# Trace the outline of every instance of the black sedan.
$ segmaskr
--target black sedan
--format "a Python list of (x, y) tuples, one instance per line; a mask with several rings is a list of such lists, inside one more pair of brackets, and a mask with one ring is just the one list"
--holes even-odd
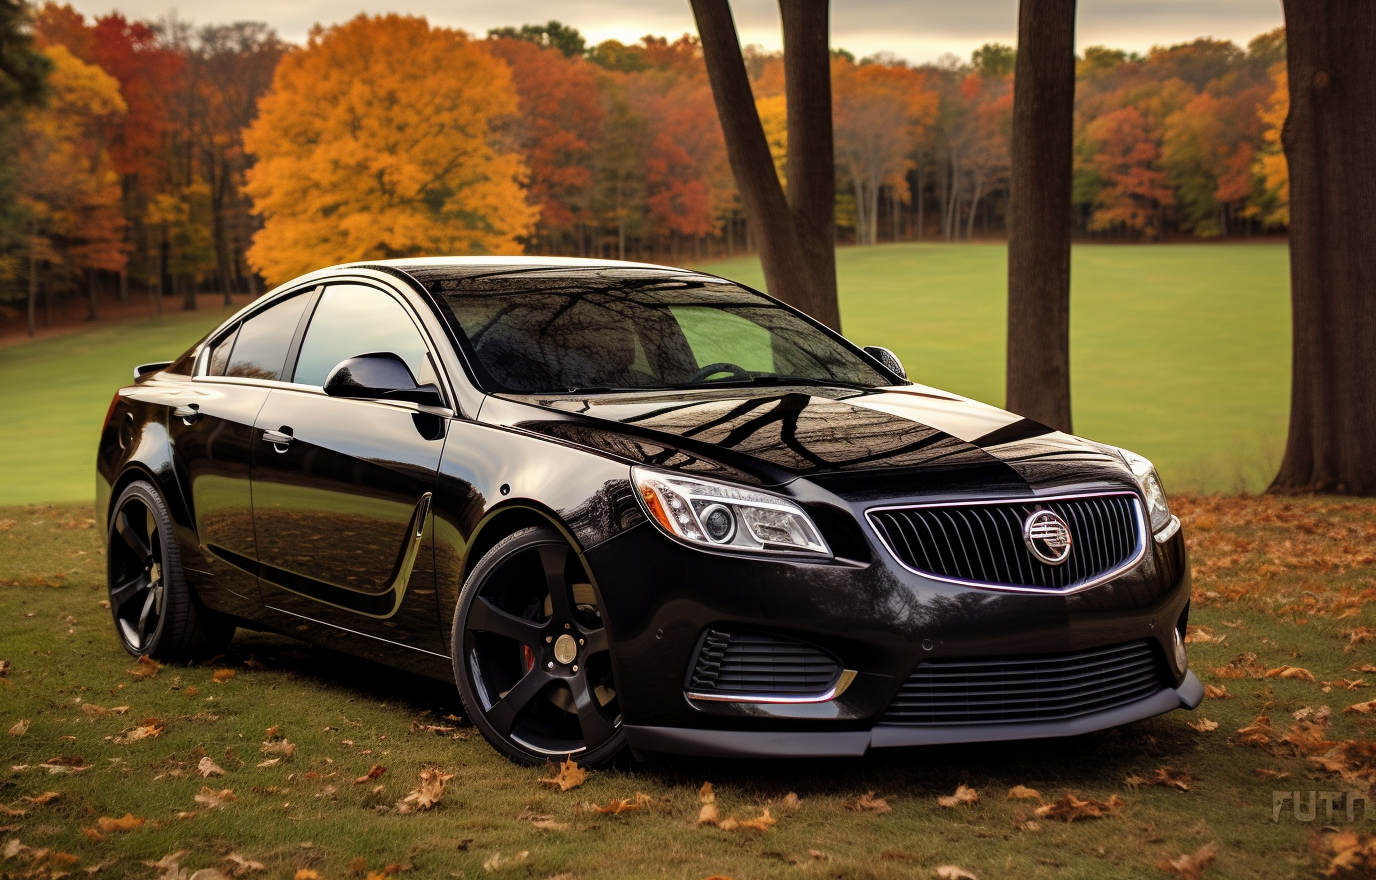
[(910, 382), (885, 348), (861, 348), (768, 296), (707, 273), (639, 264), (569, 259), (453, 258), (338, 265), (294, 280), (248, 306), (174, 361), (142, 365), (110, 404), (98, 450), (97, 508), (108, 539), (109, 597), (117, 634), (130, 654), (194, 660), (223, 650), (237, 627), (277, 631), (456, 684), (469, 716), (496, 749), (521, 762), (567, 755), (594, 765), (623, 750), (720, 756), (855, 756), (873, 747), (1065, 736), (1196, 706), (1203, 695), (1183, 649), (1191, 582), (1182, 535), (1151, 463), (1129, 452), (1071, 436), (989, 406)]

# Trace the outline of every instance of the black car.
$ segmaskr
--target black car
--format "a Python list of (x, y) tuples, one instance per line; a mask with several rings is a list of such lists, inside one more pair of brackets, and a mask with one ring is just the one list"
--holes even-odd
[(987, 405), (909, 382), (890, 351), (860, 347), (770, 297), (707, 273), (639, 264), (572, 259), (446, 258), (349, 264), (306, 274), (252, 303), (174, 361), (142, 365), (111, 402), (98, 449), (97, 509), (108, 538), (109, 597), (117, 633), (130, 654), (190, 659), (222, 651), (237, 626), (281, 632), (456, 684), (471, 719), (498, 750), (521, 762), (567, 755), (593, 765), (623, 750), (725, 756), (855, 756), (873, 747), (1065, 736), (1196, 706), (1203, 695), (1183, 649), (1191, 582), (1182, 535), (1151, 464), (1132, 453), (1067, 435)]

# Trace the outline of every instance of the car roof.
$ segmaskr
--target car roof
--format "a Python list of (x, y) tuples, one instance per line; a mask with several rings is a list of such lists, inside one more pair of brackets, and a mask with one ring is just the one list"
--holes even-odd
[(528, 268), (585, 268), (589, 269), (606, 268), (621, 268), (659, 270), (678, 273), (685, 272), (699, 273), (681, 268), (655, 264), (616, 260), (546, 256), (449, 256), (445, 257), (426, 257), (360, 261), (335, 266), (330, 269), (364, 268), (374, 266), (386, 266), (404, 271), (413, 270), (453, 269), (458, 275), (467, 274), (463, 270), (482, 271), (505, 268), (517, 269)]

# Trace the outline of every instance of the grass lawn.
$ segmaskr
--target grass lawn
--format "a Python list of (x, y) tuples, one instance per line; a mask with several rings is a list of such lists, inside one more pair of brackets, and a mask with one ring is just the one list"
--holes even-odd
[[(1135, 449), (1157, 462), (1169, 489), (1215, 492), (1265, 489), (1283, 450), (1289, 379), (1288, 255), (1284, 244), (1079, 246), (1074, 250), (1073, 366), (1076, 430), (1086, 436)], [(129, 381), (134, 364), (173, 357), (226, 317), (227, 311), (205, 309), (192, 313), (171, 312), (162, 320), (99, 325), (83, 332), (0, 348), (0, 449), (7, 450), (0, 477), (0, 505), (89, 500), (93, 493), (95, 444), (100, 420), (115, 388)], [(916, 381), (1002, 405), (1005, 319), (1005, 248), (1001, 245), (904, 245), (841, 249), (839, 253), (843, 323), (847, 335), (860, 344), (881, 344), (895, 349)], [(762, 283), (758, 263), (752, 259), (710, 264), (709, 269), (757, 285)]]
[[(1224, 492), (1264, 490), (1280, 461), (1288, 412), (1290, 347), (1288, 251), (1285, 244), (1079, 245), (1072, 250), (1072, 396), (1077, 434), (1130, 448), (1154, 460), (1169, 490)], [(1001, 406), (1004, 399), (1004, 341), (1006, 329), (1006, 248), (1002, 245), (900, 244), (838, 251), (843, 330), (855, 343), (889, 346), (902, 359), (911, 379)], [(753, 284), (763, 284), (757, 260), (714, 262), (707, 269)]]
[[(1180, 497), (1175, 508), (1185, 521), (1196, 572), (1191, 663), (1206, 684), (1222, 688), (1195, 713), (1177, 712), (1117, 730), (1065, 740), (875, 752), (854, 760), (743, 762), (673, 759), (593, 773), (585, 784), (564, 793), (542, 783), (548, 772), (505, 762), (462, 719), (453, 687), (393, 672), (280, 637), (240, 632), (228, 655), (207, 665), (163, 667), (155, 677), (137, 677), (113, 635), (104, 599), (103, 555), (87, 506), (0, 507), (0, 877), (52, 877), (103, 865), (99, 878), (187, 877), (199, 869), (226, 868), (231, 853), (263, 864), (259, 878), (425, 877), (702, 878), (933, 878), (939, 866), (956, 865), (980, 878), (1168, 878), (1157, 862), (1218, 846), (1204, 879), (1320, 877), (1351, 831), (1376, 854), (1373, 819), (1349, 825), (1342, 810), (1298, 822), (1288, 801), (1274, 822), (1273, 791), (1332, 792), (1367, 790), (1376, 778), (1376, 715), (1344, 711), (1376, 696), (1372, 637), (1376, 635), (1376, 503), (1318, 499)], [(1013, 786), (1029, 786), (1050, 802), (1068, 793), (1117, 805), (1104, 817), (1068, 823), (1034, 815), (1039, 801), (1009, 799)], [(778, 823), (762, 832), (697, 826), (699, 787), (712, 781), (722, 817), (757, 817), (767, 807)], [(407, 814), (395, 810), (426, 767), (454, 775), (434, 811)], [(640, 793), (649, 804), (616, 816), (590, 809)], [(938, 804), (961, 784), (977, 790), (979, 802), (948, 809)], [(295, 753), (270, 765), (262, 743), (292, 742)], [(1189, 790), (1137, 783), (1164, 769)], [(871, 791), (892, 809), (887, 813), (853, 809)], [(182, 851), (180, 874), (145, 866)], [(1369, 879), (1376, 862), (1330, 876)], [(131, 830), (101, 830), (103, 821), (127, 816)], [(206, 786), (225, 803), (218, 807), (196, 800)]]

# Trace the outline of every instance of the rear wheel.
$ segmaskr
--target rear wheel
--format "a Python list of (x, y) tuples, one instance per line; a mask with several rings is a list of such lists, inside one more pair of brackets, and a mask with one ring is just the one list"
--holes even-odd
[(504, 539), (483, 556), (466, 580), (455, 615), (452, 650), (456, 679), (468, 715), (492, 745), (512, 759), (526, 763), (543, 763), (548, 759), (570, 755), (582, 765), (603, 764), (622, 750), (626, 741), (611, 665), (609, 645), (597, 596), (579, 558), (567, 541), (553, 528), (527, 528)]
[(234, 624), (200, 605), (188, 586), (173, 531), (173, 523), (159, 492), (149, 482), (137, 481), (126, 486), (112, 510), (107, 558), (108, 591), (112, 616), (121, 642), (129, 654), (170, 660), (191, 659), (213, 655), (226, 647), (234, 631)]

